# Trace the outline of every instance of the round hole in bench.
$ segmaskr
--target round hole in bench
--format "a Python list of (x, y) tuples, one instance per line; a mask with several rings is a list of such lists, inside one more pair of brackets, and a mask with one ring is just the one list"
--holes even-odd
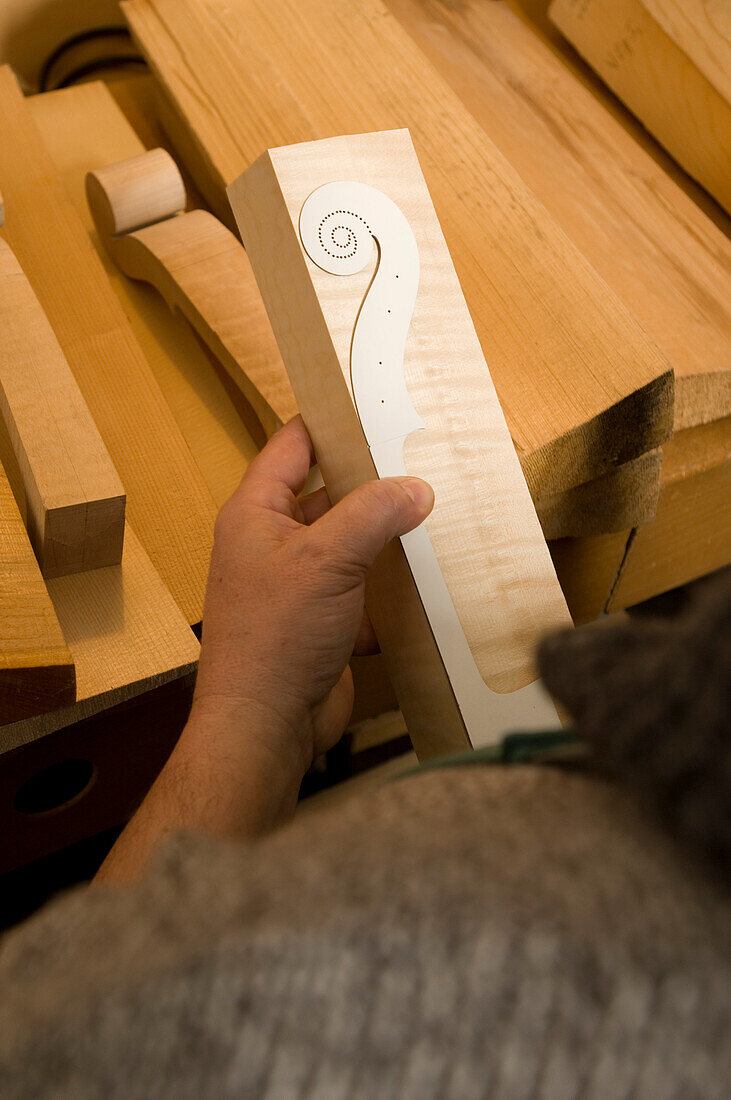
[(37, 815), (56, 812), (66, 808), (80, 799), (92, 787), (97, 770), (90, 761), (82, 759), (70, 759), (57, 762), (46, 767), (26, 781), (17, 792), (14, 801), (14, 808), (22, 814)]

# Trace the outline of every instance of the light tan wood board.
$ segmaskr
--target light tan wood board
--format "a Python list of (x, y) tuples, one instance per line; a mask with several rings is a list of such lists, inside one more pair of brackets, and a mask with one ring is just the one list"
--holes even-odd
[(0, 183), (9, 213), (4, 231), (48, 318), (127, 491), (127, 516), (190, 623), (200, 620), (216, 507), (166, 402), (154, 378), (33, 121), (30, 107), (21, 95), (10, 69), (0, 68), (0, 108), (4, 139), (0, 147)]
[(215, 217), (206, 210), (185, 211), (185, 192), (182, 177), (170, 155), (160, 148), (90, 173), (87, 182), (87, 198), (99, 235), (115, 262), (128, 277), (148, 282), (156, 288), (170, 307), (181, 311), (250, 402), (267, 436), (298, 413), (296, 403), (248, 260), (239, 240)]
[(491, 138), (596, 269), (627, 304), (675, 368), (675, 430), (731, 414), (731, 242), (664, 171), (529, 25), (503, 3), (464, 0), (458, 6), (443, 0), (388, 0), (389, 7), (464, 101)]
[(44, 577), (50, 577), (117, 564), (121, 561), (124, 533), (125, 491), (45, 314), (10, 247), (0, 237), (0, 409), (22, 473), (26, 496), (29, 535)]
[[(247, 255), (236, 237), (208, 211), (198, 210), (182, 213), (185, 203), (184, 184), (176, 165), (167, 152), (159, 148), (92, 173), (87, 179), (87, 200), (101, 240), (122, 271), (130, 277), (151, 282), (173, 308), (178, 306), (250, 401), (268, 436), (298, 410)], [(535, 502), (546, 539), (623, 530), (653, 519), (659, 491), (661, 455), (652, 451), (592, 481)]]
[[(174, 315), (161, 306), (159, 296), (148, 287), (125, 278), (100, 243), (86, 203), (84, 183), (87, 172), (144, 151), (143, 146), (107, 85), (95, 82), (28, 99), (35, 122), (93, 246), (98, 253), (135, 336), (211, 494), (218, 506), (231, 494), (258, 448), (253, 414), (216, 361), (212, 359), (180, 314)], [(128, 90), (123, 102), (137, 104), (141, 112), (149, 109), (145, 80), (136, 79), (113, 85), (118, 96), (123, 86)], [(160, 136), (152, 127), (154, 119), (146, 115), (154, 140)]]
[[(532, 492), (540, 497), (591, 479), (657, 445), (669, 432), (671, 413), (670, 381), (666, 363), (625, 310), (550, 219), (469, 114), (379, 0), (342, 0), (264, 3), (257, 0), (240, 0), (235, 4), (135, 0), (123, 9), (164, 88), (198, 145), (198, 181), (220, 217), (226, 217), (223, 188), (266, 147), (341, 133), (409, 124)], [(625, 416), (616, 424), (614, 413), (623, 397), (635, 408), (634, 422), (648, 429), (623, 435)], [(342, 59), (348, 57), (348, 95), (342, 95)]]
[(731, 564), (731, 417), (680, 433), (666, 446), (660, 497), (655, 521), (637, 531), (629, 546), (625, 563), (609, 603), (610, 611), (627, 607)]
[[(437, 504), (426, 525), (461, 624), (482, 678), (494, 692), (514, 691), (535, 679), (532, 658), (535, 641), (545, 630), (568, 621), (568, 614), (521, 470), (407, 130), (327, 140), (269, 151), (229, 188), (230, 199), (330, 495), (334, 501), (375, 473), (350, 390), (350, 348), (355, 319), (374, 275), (371, 267), (340, 281), (305, 260), (297, 229), (302, 202), (321, 184), (339, 179), (354, 179), (383, 191), (401, 210), (414, 232), (420, 256), (419, 291), (407, 338), (404, 375), (411, 402), (428, 427), (407, 437), (404, 448), (406, 469), (434, 485)], [(429, 754), (440, 736), (443, 750), (462, 739), (461, 720), (441, 721), (454, 698), (400, 545), (393, 544), (391, 557), (378, 562), (371, 583), (378, 591), (368, 604), (399, 701), (420, 755)], [(403, 677), (399, 662), (417, 644), (423, 653)]]
[(655, 21), (639, 0), (555, 0), (550, 9), (550, 17), (576, 49), (690, 175), (701, 183), (727, 212), (731, 212), (731, 106), (685, 54)]
[(727, 0), (641, 0), (643, 5), (662, 29), (690, 59), (723, 97), (727, 103), (731, 103), (731, 6)]
[(76, 693), (74, 660), (67, 645), (33, 552), (20, 513), (4, 471), (0, 466), (0, 725), (73, 703)]
[(31, 742), (193, 671), (200, 646), (181, 612), (128, 524), (122, 562), (118, 566), (57, 578), (48, 582), (48, 590), (76, 666), (77, 702), (35, 718), (0, 727), (0, 753)]

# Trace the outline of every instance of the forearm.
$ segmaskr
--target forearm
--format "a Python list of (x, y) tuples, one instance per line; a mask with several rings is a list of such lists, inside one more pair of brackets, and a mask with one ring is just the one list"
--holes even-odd
[(153, 854), (167, 836), (182, 830), (193, 830), (224, 838), (250, 839), (264, 834), (291, 818), (295, 809), (303, 771), (300, 759), (270, 747), (270, 731), (261, 731), (255, 726), (242, 730), (233, 719), (192, 716), (172, 754), (139, 808), (120, 836), (97, 874), (95, 882), (129, 883), (139, 878)]

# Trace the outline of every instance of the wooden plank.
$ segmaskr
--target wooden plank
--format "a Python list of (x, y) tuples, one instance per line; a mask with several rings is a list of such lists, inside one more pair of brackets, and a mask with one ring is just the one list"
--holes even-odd
[[(136, 0), (123, 8), (169, 99), (174, 102), (198, 148), (218, 216), (226, 218), (224, 187), (266, 147), (342, 133), (410, 126), (444, 230), (532, 492), (539, 498), (597, 476), (655, 446), (669, 431), (671, 403), (666, 362), (554, 224), (458, 100), (378, 0), (240, 1), (233, 5), (211, 0), (198, 4), (166, 0)], [(632, 422), (649, 430), (622, 434), (627, 418), (613, 415), (623, 397), (633, 406)], [(348, 56), (348, 96), (342, 94), (342, 62)]]
[(727, 0), (652, 0), (642, 0), (643, 5), (662, 29), (690, 59), (723, 97), (727, 103), (731, 103), (731, 6)]
[(199, 645), (183, 614), (164, 585), (128, 523), (122, 562), (118, 566), (56, 578), (48, 582), (48, 591), (76, 666), (77, 688), (76, 702), (35, 718), (6, 725), (0, 729), (0, 754), (41, 738), (193, 671), (198, 657)]
[(731, 272), (731, 244), (725, 236), (524, 21), (503, 4), (466, 0), (456, 6), (443, 0), (388, 0), (390, 7), (530, 187), (609, 285), (619, 294), (674, 367), (676, 378), (675, 426), (678, 430), (731, 414), (731, 312), (728, 289)]
[(185, 189), (175, 161), (161, 148), (90, 173), (87, 179), (87, 198), (98, 232), (112, 258), (127, 276), (152, 283), (170, 307), (180, 309), (250, 402), (268, 437), (297, 413), (296, 403), (247, 256), (239, 241), (219, 220), (205, 210), (185, 211)]
[(0, 409), (14, 448), (23, 479), (28, 510), (28, 532), (44, 577), (51, 577), (118, 563), (121, 559), (124, 534), (125, 493), (120, 480), (44, 312), (10, 247), (0, 238)]
[(28, 538), (25, 527), (4, 471), (0, 468), (0, 724), (16, 721), (72, 703), (76, 694), (74, 661), (64, 637)]
[[(435, 487), (436, 505), (425, 525), (479, 676), (493, 693), (492, 705), (534, 681), (533, 646), (542, 632), (569, 619), (533, 506), (407, 130), (312, 142), (268, 152), (229, 188), (229, 196), (297, 398), (314, 443), (323, 478), (333, 501), (374, 475), (374, 465), (351, 391), (351, 350), (354, 327), (368, 310), (361, 302), (382, 284), (381, 264), (374, 278), (372, 263), (340, 280), (305, 258), (297, 227), (304, 200), (323, 183), (344, 178), (375, 188), (405, 216), (418, 251), (420, 270), (414, 310), (402, 319), (405, 349), (403, 376), (409, 402), (424, 421), (427, 430), (408, 433), (403, 446), (406, 472), (424, 477)], [(391, 557), (380, 559), (372, 575), (369, 607), (399, 701), (418, 752), (424, 756), (463, 740), (461, 716), (448, 713), (455, 703), (442, 660), (450, 667), (447, 653), (424, 620), (428, 592), (418, 590), (399, 544), (393, 544)], [(400, 285), (393, 280), (393, 314), (398, 314), (401, 290), (410, 295), (407, 269)], [(386, 258), (399, 244), (379, 235), (379, 255)], [(388, 408), (399, 408), (397, 395), (385, 391)], [(362, 418), (364, 392), (354, 394)], [(365, 213), (356, 209), (352, 217), (363, 222)], [(396, 361), (389, 377), (402, 369)], [(384, 343), (383, 360), (392, 353)]]
[[(207, 486), (218, 506), (231, 494), (258, 448), (258, 430), (252, 410), (242, 401), (217, 362), (208, 354), (181, 315), (160, 307), (159, 297), (147, 287), (125, 278), (100, 244), (85, 198), (85, 173), (145, 151), (143, 146), (105, 83), (94, 82), (31, 98), (27, 101), (37, 126), (94, 249), (98, 251), (108, 279), (123, 308), (131, 328)], [(124, 103), (136, 103), (137, 92), (146, 90), (145, 80), (130, 80)], [(126, 81), (113, 85), (118, 96), (121, 85), (128, 86)], [(140, 110), (147, 108), (147, 98), (141, 99)], [(151, 141), (160, 136), (152, 129)]]
[(665, 447), (661, 490), (656, 517), (652, 523), (639, 529), (629, 547), (626, 561), (609, 604), (612, 611), (627, 607), (731, 564), (731, 417), (680, 433)]
[(42, 305), (125, 486), (127, 494), (128, 517), (190, 623), (200, 620), (216, 508), (212, 499), (132, 333), (122, 309), (91, 246), (9, 68), (0, 69), (0, 108), (4, 139), (0, 147), (0, 181), (9, 213), (4, 232)]
[(704, 75), (654, 20), (639, 0), (555, 0), (550, 9), (550, 17), (582, 56), (680, 164), (709, 191), (727, 212), (731, 212), (731, 107)]

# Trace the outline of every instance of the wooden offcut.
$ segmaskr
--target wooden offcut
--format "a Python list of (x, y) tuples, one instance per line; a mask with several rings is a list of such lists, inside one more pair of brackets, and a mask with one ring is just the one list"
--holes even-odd
[(23, 521), (4, 470), (0, 469), (0, 726), (72, 704), (77, 693), (74, 660), (67, 645), (28, 538)]
[(190, 624), (200, 620), (216, 510), (213, 500), (144, 357), (39, 134), (10, 68), (0, 68), (0, 112), (4, 135), (0, 147), (0, 177), (8, 214), (4, 233), (45, 312), (127, 492), (127, 517)]
[(514, 167), (595, 268), (624, 301), (673, 366), (676, 377), (674, 423), (677, 431), (731, 414), (731, 242), (528, 24), (501, 2), (430, 0), (388, 0), (388, 5)]
[[(404, 376), (411, 403), (426, 424), (426, 431), (411, 432), (404, 444), (405, 469), (434, 485), (437, 504), (425, 524), (464, 633), (482, 678), (495, 693), (515, 691), (534, 680), (533, 650), (542, 633), (570, 621), (542, 532), (407, 130), (332, 139), (269, 151), (229, 188), (230, 199), (330, 496), (335, 501), (376, 474), (350, 389), (350, 349), (355, 320), (374, 273), (369, 268), (339, 281), (305, 260), (298, 232), (300, 208), (309, 194), (323, 183), (345, 178), (368, 184), (385, 193), (404, 214), (416, 238), (420, 259), (419, 288), (406, 342)], [(369, 576), (368, 607), (418, 754), (427, 756), (464, 742), (464, 728), (423, 607), (400, 544), (393, 543)]]
[(579, 53), (684, 169), (705, 188), (727, 212), (731, 213), (731, 105), (685, 53), (663, 30), (640, 0), (553, 0), (549, 16)]
[[(671, 432), (672, 378), (666, 362), (623, 306), (566, 238), (380, 0), (238, 0), (233, 4), (210, 0), (134, 0), (122, 7), (161, 84), (164, 98), (180, 116), (194, 159), (185, 161), (220, 218), (227, 218), (224, 187), (268, 147), (327, 136), (409, 126), (531, 491), (537, 499), (601, 475), (657, 446)], [(347, 91), (344, 95), (343, 58), (347, 59)], [(615, 413), (621, 401), (628, 402), (620, 417)]]
[(120, 480), (49, 323), (10, 247), (0, 238), (0, 410), (13, 445), (23, 479), (28, 517), (28, 532), (43, 574), (46, 578), (116, 564), (121, 560), (124, 534), (125, 494)]
[(237, 238), (215, 216), (204, 210), (185, 211), (185, 191), (178, 167), (166, 151), (158, 148), (88, 174), (87, 198), (101, 241), (126, 276), (152, 283), (171, 308), (178, 308), (221, 362), (253, 408), (268, 437), (297, 413), (297, 406), (247, 256)]

